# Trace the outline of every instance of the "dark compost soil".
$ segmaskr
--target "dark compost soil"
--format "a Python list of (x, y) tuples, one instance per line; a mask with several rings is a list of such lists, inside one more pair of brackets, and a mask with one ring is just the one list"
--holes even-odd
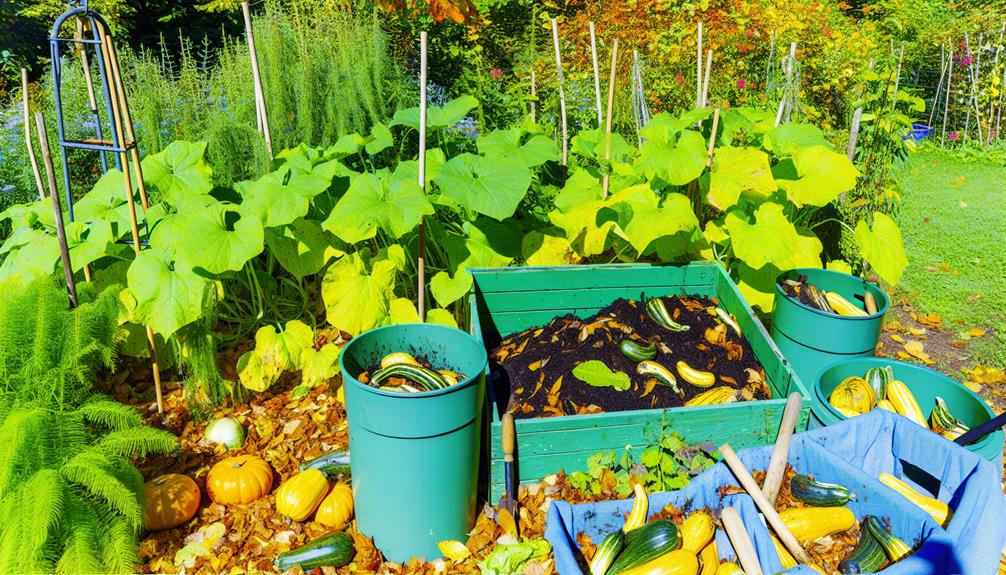
[[(692, 327), (686, 332), (672, 332), (654, 322), (646, 313), (643, 301), (618, 299), (595, 315), (582, 320), (570, 315), (555, 318), (544, 327), (533, 327), (506, 338), (489, 354), (509, 381), (510, 397), (507, 409), (516, 419), (682, 406), (686, 401), (711, 388), (701, 388), (685, 382), (678, 374), (675, 366), (681, 359), (695, 369), (713, 372), (717, 377), (714, 386), (728, 386), (742, 391), (743, 399), (770, 399), (771, 393), (765, 381), (764, 371), (748, 343), (710, 313), (719, 303), (709, 298), (669, 296), (664, 298), (665, 306), (677, 322)], [(655, 384), (636, 372), (637, 362), (628, 359), (619, 351), (619, 343), (626, 338), (657, 343), (657, 355), (654, 359), (677, 377), (682, 396), (669, 387)], [(602, 360), (612, 371), (628, 373), (633, 387), (625, 391), (588, 385), (572, 375), (573, 368), (587, 360)]]

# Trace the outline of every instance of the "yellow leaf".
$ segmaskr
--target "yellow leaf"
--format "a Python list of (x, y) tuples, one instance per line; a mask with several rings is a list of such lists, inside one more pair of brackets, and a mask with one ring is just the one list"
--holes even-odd
[(921, 342), (912, 340), (905, 343), (904, 346), (906, 352), (915, 357), (922, 360), (927, 364), (933, 364), (934, 362), (924, 350), (924, 346)]
[(909, 354), (903, 351), (898, 351), (896, 354), (897, 359), (902, 360), (907, 360), (913, 357)]
[(921, 328), (909, 327), (908, 329), (909, 333), (910, 333), (915, 336), (920, 336), (924, 335), (928, 332), (925, 328)]
[(906, 340), (900, 336), (896, 334), (895, 334), (891, 336), (892, 340), (898, 343), (905, 344)]
[(507, 509), (500, 509), (497, 515), (497, 522), (503, 530), (505, 534), (509, 534), (516, 537), (518, 533), (517, 524), (512, 514)]
[(980, 393), (982, 389), (982, 385), (977, 382), (968, 380), (963, 383), (967, 388), (976, 393)]
[(969, 336), (974, 337), (982, 337), (986, 335), (986, 331), (984, 329), (976, 327), (972, 327), (967, 332)]
[(447, 541), (442, 541), (437, 544), (439, 549), (444, 556), (452, 561), (462, 561), (470, 556), (470, 552), (464, 543), (454, 540), (449, 540)]

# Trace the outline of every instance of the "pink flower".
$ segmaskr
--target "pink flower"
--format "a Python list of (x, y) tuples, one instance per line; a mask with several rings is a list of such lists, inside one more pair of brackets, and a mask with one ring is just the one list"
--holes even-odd
[(490, 71), (490, 76), (495, 79), (502, 77), (503, 73), (503, 71), (499, 68), (495, 68)]
[(677, 83), (681, 86), (685, 86), (685, 79), (683, 75), (679, 73), (675, 75), (675, 79)]
[(948, 138), (953, 141), (957, 141), (960, 139), (960, 135), (956, 132), (953, 132), (949, 134)]
[(746, 80), (744, 79), (739, 79), (737, 82), (737, 87), (741, 89), (745, 88), (746, 84)]

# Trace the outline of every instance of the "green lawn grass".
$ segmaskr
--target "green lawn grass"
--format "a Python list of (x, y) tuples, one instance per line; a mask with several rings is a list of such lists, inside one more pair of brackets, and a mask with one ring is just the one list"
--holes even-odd
[(919, 152), (899, 173), (904, 201), (898, 217), (910, 263), (899, 287), (908, 292), (917, 309), (942, 315), (945, 326), (956, 331), (964, 331), (966, 327), (977, 326), (994, 329), (996, 335), (972, 340), (969, 347), (977, 363), (1006, 365), (1006, 168), (989, 163), (965, 163), (939, 151)]

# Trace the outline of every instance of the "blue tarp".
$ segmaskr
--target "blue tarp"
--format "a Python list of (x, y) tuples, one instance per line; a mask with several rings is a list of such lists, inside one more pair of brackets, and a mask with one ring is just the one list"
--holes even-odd
[[(892, 532), (919, 550), (882, 571), (886, 575), (989, 575), (997, 572), (1000, 552), (1006, 539), (1006, 505), (999, 481), (1001, 471), (988, 461), (932, 433), (922, 431), (909, 420), (881, 409), (828, 427), (795, 435), (788, 460), (797, 472), (813, 475), (818, 480), (846, 485), (857, 497), (847, 505), (859, 519), (868, 514), (889, 518)], [(736, 506), (754, 542), (764, 573), (784, 573), (768, 531), (749, 496), (743, 493), (720, 498), (719, 487), (739, 484), (724, 463), (718, 463), (695, 478), (685, 489), (650, 495), (651, 514), (670, 503), (686, 511), (707, 507), (716, 511), (726, 506)], [(622, 525), (633, 501), (624, 500), (574, 505), (564, 502), (553, 502), (548, 512), (546, 537), (553, 546), (557, 570), (562, 575), (580, 575), (576, 534), (583, 532), (596, 542)], [(884, 471), (949, 504), (955, 514), (945, 531), (930, 516), (876, 479)], [(770, 459), (771, 446), (745, 449), (737, 454), (749, 470), (765, 470)], [(717, 530), (717, 544), (722, 558), (733, 559), (735, 555), (723, 531)], [(784, 572), (794, 575), (816, 575), (810, 568), (800, 567)]]

